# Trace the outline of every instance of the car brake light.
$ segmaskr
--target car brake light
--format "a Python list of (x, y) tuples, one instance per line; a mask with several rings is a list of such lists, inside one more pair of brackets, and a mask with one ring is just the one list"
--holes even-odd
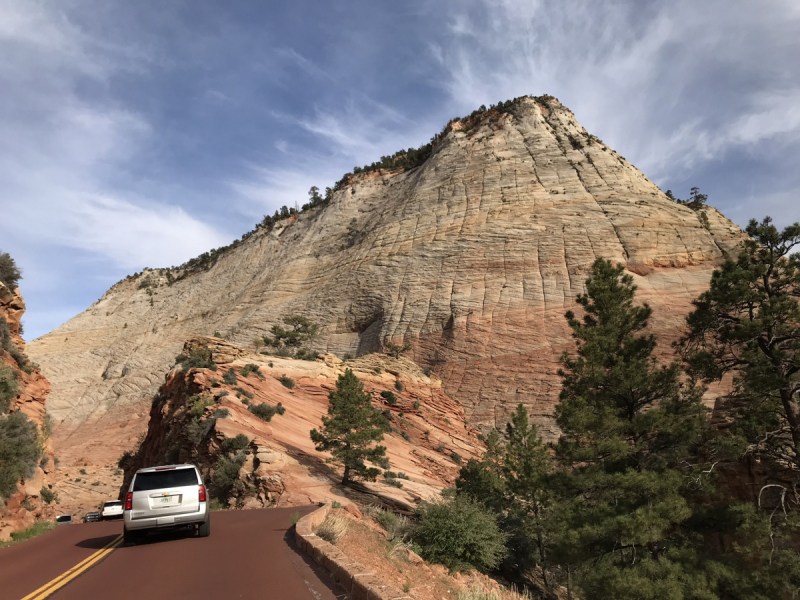
[(200, 484), (199, 489), (199, 501), (201, 502), (205, 502), (206, 500), (206, 491), (204, 486)]
[(125, 510), (132, 510), (132, 492), (128, 492), (125, 503)]

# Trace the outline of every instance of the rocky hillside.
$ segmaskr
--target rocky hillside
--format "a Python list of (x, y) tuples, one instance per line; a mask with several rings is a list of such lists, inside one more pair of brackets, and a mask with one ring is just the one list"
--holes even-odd
[[(213, 370), (203, 367), (185, 368), (177, 364), (168, 374), (151, 405), (148, 432), (133, 456), (123, 460), (126, 475), (121, 489), (125, 491), (136, 468), (189, 461), (199, 466), (215, 498), (229, 498), (230, 505), (241, 508), (302, 505), (335, 499), (346, 505), (348, 497), (368, 498), (367, 503), (378, 500), (399, 509), (412, 510), (418, 500), (430, 497), (455, 481), (461, 463), (484, 452), (476, 429), (467, 425), (462, 406), (443, 393), (441, 381), (435, 376), (427, 376), (411, 360), (374, 353), (345, 362), (329, 354), (314, 362), (247, 353), (246, 349), (215, 338), (196, 338), (186, 343), (184, 356), (199, 348), (209, 349)], [(340, 487), (341, 471), (326, 463), (327, 453), (316, 452), (308, 431), (319, 427), (328, 407), (328, 395), (345, 369), (350, 367), (373, 398), (373, 405), (389, 418), (393, 431), (385, 436), (390, 471), (401, 477), (370, 482), (352, 489)], [(220, 458), (238, 455), (241, 459), (223, 487), (214, 475), (219, 469)], [(258, 416), (258, 406), (279, 409), (268, 421)], [(389, 391), (395, 396), (391, 401), (380, 395)], [(245, 436), (241, 443), (233, 446), (236, 436)]]
[(52, 492), (55, 464), (52, 441), (49, 434), (50, 423), (47, 416), (46, 403), (50, 385), (37, 366), (29, 361), (25, 353), (25, 344), (21, 336), (21, 318), (26, 308), (17, 288), (11, 289), (0, 280), (0, 542), (9, 541), (12, 532), (30, 528), (37, 519), (46, 519), (54, 517), (55, 499)]
[(655, 307), (653, 326), (668, 349), (693, 299), (706, 287), (716, 262), (742, 239), (742, 231), (711, 207), (703, 215), (671, 200), (628, 161), (583, 128), (569, 110), (552, 97), (524, 98), (449, 124), (433, 144), (431, 154), (420, 167), (363, 172), (341, 180), (328, 203), (261, 228), (225, 252), (219, 252), (187, 270), (150, 270), (118, 283), (85, 312), (30, 344), (30, 351), (53, 383), (50, 409), (59, 422), (55, 439), (70, 457), (73, 445), (100, 453), (127, 447), (144, 430), (151, 399), (187, 338), (216, 333), (239, 344), (248, 344), (287, 315), (303, 315), (320, 325), (315, 351), (357, 356), (377, 351), (386, 342), (411, 344), (410, 359), (435, 371), (448, 395), (462, 404), (470, 422), (479, 426), (501, 425), (519, 401), (526, 404), (548, 437), (557, 434), (550, 418), (559, 390), (557, 359), (571, 341), (563, 315), (583, 288), (587, 269), (598, 255), (623, 263), (635, 276), (640, 298)]

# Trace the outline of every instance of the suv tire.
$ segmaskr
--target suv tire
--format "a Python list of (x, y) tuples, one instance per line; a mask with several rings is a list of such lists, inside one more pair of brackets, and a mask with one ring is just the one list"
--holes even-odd
[(136, 532), (132, 531), (124, 530), (123, 535), (123, 544), (126, 546), (136, 545), (141, 536)]
[(210, 515), (207, 521), (198, 526), (198, 537), (208, 537), (210, 534)]

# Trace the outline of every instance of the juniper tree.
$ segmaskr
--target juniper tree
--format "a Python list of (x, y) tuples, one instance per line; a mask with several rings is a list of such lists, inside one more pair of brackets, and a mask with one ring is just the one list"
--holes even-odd
[(323, 417), (321, 430), (314, 429), (309, 433), (318, 451), (327, 451), (331, 452), (333, 462), (344, 465), (342, 484), (348, 484), (355, 477), (373, 480), (380, 474), (380, 469), (366, 466), (365, 461), (375, 462), (385, 458), (386, 447), (372, 444), (383, 440), (383, 434), (391, 429), (389, 423), (381, 413), (372, 408), (370, 395), (364, 392), (363, 385), (349, 368), (337, 380), (336, 389), (329, 393), (328, 417)]
[(561, 481), (562, 509), (566, 527), (560, 543), (559, 560), (570, 569), (590, 565), (579, 572), (578, 583), (584, 598), (699, 598), (714, 585), (698, 565), (699, 558), (686, 541), (685, 523), (693, 512), (683, 493), (684, 476), (680, 468), (700, 439), (706, 411), (701, 402), (701, 390), (681, 383), (679, 365), (658, 366), (653, 355), (656, 345), (656, 336), (645, 332), (652, 311), (648, 305), (634, 305), (636, 287), (622, 266), (598, 258), (586, 283), (587, 291), (576, 299), (585, 314), (581, 321), (570, 311), (566, 315), (578, 348), (574, 357), (564, 353), (560, 372), (564, 384), (555, 416), (563, 435), (556, 446), (556, 459), (566, 471)]

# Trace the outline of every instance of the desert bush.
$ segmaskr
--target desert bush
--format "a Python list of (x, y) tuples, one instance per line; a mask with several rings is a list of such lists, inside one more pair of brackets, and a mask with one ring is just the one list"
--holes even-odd
[(295, 526), (302, 516), (300, 514), (297, 510), (290, 515), (290, 518), (291, 526)]
[(213, 414), (213, 418), (216, 419), (223, 419), (227, 418), (231, 415), (230, 414), (229, 410), (225, 408), (223, 408), (216, 410)]
[(342, 504), (339, 502), (335, 500), (333, 500), (331, 505), (334, 509), (338, 508), (342, 508)]
[(10, 400), (14, 398), (18, 393), (17, 374), (15, 370), (5, 365), (0, 365), (0, 413), (6, 413), (10, 405)]
[(221, 447), (224, 452), (239, 452), (249, 445), (250, 441), (245, 435), (241, 433), (232, 438), (227, 438), (222, 442)]
[(228, 458), (223, 456), (219, 457), (212, 479), (213, 484), (220, 490), (226, 493), (232, 490), (236, 491), (240, 486), (241, 482), (238, 479), (239, 472), (246, 459), (245, 454), (239, 454), (232, 458)]
[(40, 491), (40, 496), (45, 503), (49, 504), (53, 502), (58, 502), (58, 498), (57, 494), (45, 486), (43, 486)]
[(46, 469), (49, 463), (49, 457), (45, 456), (43, 456), (39, 463), (39, 467), (44, 470), (45, 469)]
[(462, 464), (463, 460), (461, 456), (457, 453), (456, 452), (452, 452), (449, 456), (456, 464)]
[(128, 450), (125, 450), (118, 460), (117, 465), (122, 470), (128, 462), (134, 457), (134, 453)]
[(506, 553), (505, 544), (506, 536), (499, 528), (495, 516), (470, 497), (457, 496), (453, 498), (435, 503), (424, 503), (417, 510), (419, 521), (414, 533), (414, 540), (420, 547), (420, 553), (426, 560), (442, 564), (454, 571), (471, 568), (486, 570), (496, 567)]
[(276, 406), (272, 406), (264, 403), (256, 405), (252, 405), (248, 407), (249, 412), (250, 412), (262, 420), (269, 422), (276, 413), (280, 415), (284, 414), (285, 409), (281, 403)]
[(18, 411), (4, 417), (0, 417), (0, 497), (7, 498), (15, 492), (17, 483), (20, 479), (32, 476), (40, 459), (42, 451), (38, 441), (38, 433), (35, 424), (30, 421), (24, 413)]
[(397, 391), (402, 392), (404, 391), (405, 387), (405, 385), (399, 380), (398, 379), (395, 383), (395, 387)]
[(246, 378), (250, 373), (254, 373), (258, 376), (262, 376), (260, 369), (258, 365), (250, 363), (244, 366), (241, 370), (241, 375)]
[(56, 526), (56, 523), (51, 521), (37, 521), (34, 525), (27, 529), (11, 533), (12, 542), (0, 543), (0, 547), (12, 544), (33, 538), (52, 529)]
[(394, 393), (387, 390), (383, 390), (380, 394), (387, 402), (391, 406), (397, 405), (397, 399)]
[(392, 479), (397, 477), (397, 473), (388, 470), (384, 472), (384, 478), (388, 479)]
[(402, 482), (397, 480), (398, 479), (388, 479), (384, 482), (388, 485), (392, 486), (393, 487), (400, 488), (404, 487)]
[(251, 400), (254, 398), (254, 394), (238, 386), (233, 388), (237, 393), (237, 397), (241, 398), (241, 396), (245, 396), (247, 399)]
[(0, 252), (0, 281), (13, 291), (17, 287), (18, 281), (21, 277), (21, 272), (14, 260), (7, 252)]
[(11, 355), (14, 359), (18, 366), (28, 374), (31, 374), (34, 366), (30, 364), (27, 357), (15, 346), (11, 338), (10, 328), (5, 317), (0, 317), (0, 347)]
[(186, 427), (186, 431), (187, 439), (195, 446), (199, 445), (215, 424), (215, 419), (212, 418), (203, 420), (202, 419), (192, 418)]
[(217, 498), (212, 498), (209, 507), (209, 511), (214, 512), (227, 509), (227, 505), (221, 499)]
[(237, 376), (236, 372), (233, 368), (229, 368), (223, 375), (223, 382), (228, 385), (233, 386), (237, 383)]
[(488, 591), (480, 586), (473, 586), (468, 589), (459, 591), (457, 596), (457, 600), (533, 600), (533, 597), (527, 592), (520, 593), (513, 591), (506, 590)]
[(409, 480), (409, 477), (403, 472), (398, 472), (396, 476), (400, 479)]
[(316, 535), (334, 545), (344, 536), (347, 530), (349, 523), (348, 519), (341, 515), (329, 514), (322, 523), (318, 525), (315, 531)]
[(287, 376), (285, 374), (280, 377), (279, 376), (278, 381), (287, 388), (289, 389), (293, 389), (295, 385), (295, 381), (291, 378)]
[(189, 411), (192, 416), (199, 419), (203, 416), (206, 407), (211, 406), (214, 404), (213, 398), (206, 396), (192, 396), (187, 400), (191, 407)]
[(207, 348), (194, 348), (189, 355), (181, 354), (176, 357), (176, 363), (181, 364), (183, 370), (188, 371), (193, 368), (202, 368), (209, 369), (213, 371), (217, 371), (217, 365), (213, 362), (211, 350)]
[(397, 515), (389, 511), (377, 509), (371, 514), (387, 532), (390, 541), (398, 540), (405, 541), (410, 538), (413, 531), (413, 525), (410, 519), (406, 517)]
[(87, 471), (85, 469), (81, 468), (79, 471), (80, 474), (83, 475), (87, 475)]
[(421, 405), (420, 401), (416, 401), (413, 403), (413, 407), (415, 410), (419, 410)]

